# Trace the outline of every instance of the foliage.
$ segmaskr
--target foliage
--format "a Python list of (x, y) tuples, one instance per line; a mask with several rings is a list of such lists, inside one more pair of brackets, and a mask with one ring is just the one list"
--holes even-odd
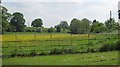
[(48, 32), (48, 28), (44, 28), (43, 27), (42, 32)]
[(12, 14), (13, 18), (11, 19), (10, 23), (15, 26), (16, 30), (16, 32), (23, 32), (25, 27), (25, 22), (24, 15), (23, 14), (19, 12), (16, 12)]
[(58, 26), (57, 25), (56, 32), (61, 32), (61, 28), (62, 27)]
[(68, 25), (67, 21), (61, 21), (57, 26), (56, 24), (55, 28), (59, 27), (64, 29), (68, 29)]
[(54, 32), (54, 28), (52, 27), (48, 29), (48, 33), (50, 33)]
[(95, 33), (100, 33), (108, 31), (107, 30), (106, 26), (102, 23), (98, 22), (99, 21), (94, 20), (92, 24), (90, 32)]
[(70, 28), (71, 33), (76, 34), (83, 34), (88, 33), (90, 25), (91, 22), (87, 19), (85, 18), (81, 20), (81, 21), (75, 18), (71, 21)]
[(35, 28), (33, 27), (25, 27), (25, 31), (28, 32), (35, 32)]
[(104, 44), (103, 45), (100, 49), (100, 53), (101, 52), (107, 51), (118, 50), (118, 46), (119, 42), (118, 42), (111, 44), (106, 44), (108, 43)]
[(38, 28), (38, 27), (42, 27), (43, 23), (42, 19), (38, 18), (38, 19), (33, 20), (31, 26)]
[(9, 25), (9, 20), (11, 16), (11, 14), (6, 11), (8, 11), (6, 7), (2, 6), (1, 5), (2, 11), (1, 17), (2, 19), (2, 23), (0, 23), (1, 26), (2, 24), (2, 31), (1, 32), (3, 33), (8, 29)]
[(90, 22), (87, 18), (83, 18), (81, 21), (82, 24), (83, 22), (84, 28), (84, 33), (88, 33), (91, 21)]
[(71, 21), (70, 28), (71, 33), (76, 34), (78, 34), (80, 29), (80, 25), (79, 27), (80, 23), (80, 20), (79, 20), (75, 18)]
[(36, 32), (42, 32), (42, 27), (38, 27), (37, 29), (36, 27)]
[(61, 21), (61, 23), (57, 26), (59, 26), (64, 29), (67, 29), (68, 28), (68, 24), (67, 21)]
[(119, 27), (119, 23), (116, 23), (114, 18), (111, 18), (106, 21), (105, 22), (106, 27), (109, 29), (109, 32), (113, 31), (111, 30), (119, 29), (120, 25)]
[(51, 53), (49, 54), (73, 54), (77, 52), (73, 49), (71, 48), (65, 48), (67, 49), (61, 48), (55, 48), (49, 52)]

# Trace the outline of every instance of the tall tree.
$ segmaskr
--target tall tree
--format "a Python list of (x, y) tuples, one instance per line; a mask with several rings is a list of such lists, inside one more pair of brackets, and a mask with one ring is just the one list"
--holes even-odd
[(68, 24), (67, 21), (61, 21), (61, 23), (57, 26), (59, 26), (64, 29), (67, 29), (68, 28)]
[(57, 25), (56, 32), (61, 32), (61, 28), (62, 27), (58, 26)]
[(19, 12), (16, 12), (12, 14), (13, 18), (11, 19), (10, 23), (15, 26), (16, 30), (16, 32), (20, 32), (24, 31), (25, 26), (25, 22), (24, 15), (23, 14)]
[(98, 22), (100, 21), (93, 20), (92, 26), (90, 32), (95, 33), (101, 33), (107, 31), (107, 30), (106, 26), (102, 23)]
[(81, 20), (81, 23), (83, 23), (85, 31), (83, 32), (87, 33), (90, 26), (91, 21), (90, 21), (86, 18), (85, 18)]
[(11, 16), (10, 12), (9, 14), (7, 8), (3, 6), (0, 6), (1, 12), (0, 17), (1, 15), (2, 24), (0, 21), (0, 27), (2, 28), (0, 32), (1, 33), (2, 31), (2, 33), (6, 31), (8, 29), (9, 25), (9, 20)]
[(38, 28), (38, 27), (42, 27), (43, 23), (42, 19), (38, 18), (39, 19), (35, 19), (34, 22), (33, 20), (31, 26)]
[(118, 23), (116, 23), (114, 18), (111, 18), (106, 21), (105, 22), (106, 27), (109, 29), (109, 32), (115, 29), (115, 28), (117, 24)]
[(71, 33), (76, 34), (80, 33), (80, 20), (79, 20), (75, 18), (71, 21), (70, 25), (70, 29)]
[(97, 21), (95, 20), (97, 19), (93, 20), (92, 25), (90, 31), (90, 33), (94, 31), (96, 29), (96, 25), (97, 26), (99, 22)]

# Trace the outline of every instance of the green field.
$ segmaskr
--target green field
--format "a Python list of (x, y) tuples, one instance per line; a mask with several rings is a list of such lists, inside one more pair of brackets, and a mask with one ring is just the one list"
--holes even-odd
[(59, 33), (61, 34), (56, 33), (52, 34), (53, 33), (48, 34), (48, 33), (12, 33), (8, 33), (3, 35), (2, 36), (2, 46), (3, 60), (3, 64), (6, 65), (10, 65), (8, 64), (15, 65), (13, 64), (29, 65), (29, 64), (33, 65), (36, 64), (34, 65), (55, 64), (70, 64), (75, 65), (73, 64), (88, 65), (92, 64), (95, 65), (104, 64), (109, 65), (114, 64), (118, 64), (118, 54), (116, 50), (117, 49), (116, 46), (118, 43), (118, 35), (116, 34), (90, 34), (88, 38), (88, 34), (69, 34)]
[(114, 51), (110, 52), (93, 53), (81, 54), (75, 54), (61, 55), (57, 55), (43, 56), (31, 57), (19, 58), (15, 58), (3, 59), (3, 65), (118, 65), (118, 53), (117, 51)]

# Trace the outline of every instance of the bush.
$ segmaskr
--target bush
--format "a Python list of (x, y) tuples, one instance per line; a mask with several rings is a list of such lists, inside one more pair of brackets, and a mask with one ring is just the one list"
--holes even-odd
[(35, 28), (33, 27), (26, 27), (25, 30), (27, 32), (35, 32)]
[(58, 26), (57, 25), (56, 32), (61, 32), (61, 28), (62, 27)]
[(42, 52), (38, 55), (44, 55), (45, 56), (50, 54), (50, 52), (44, 51), (46, 52)]
[(70, 48), (68, 49), (64, 49), (64, 53), (67, 54), (72, 54), (76, 52), (72, 49)]
[(49, 52), (51, 53), (49, 54), (62, 54), (63, 52), (63, 50), (61, 49), (55, 48)]
[(54, 32), (54, 28), (52, 27), (48, 29), (48, 33), (50, 33)]
[(78, 51), (76, 51), (71, 48), (65, 48), (67, 49), (60, 48), (62, 49), (58, 48), (56, 48), (52, 50), (51, 49), (50, 54), (73, 54), (77, 52)]
[(11, 53), (10, 57), (16, 57), (17, 55), (17, 51), (19, 51), (15, 48)]
[(118, 41), (117, 44), (117, 50), (120, 50), (120, 41)]
[(30, 56), (36, 56), (37, 54), (35, 50), (31, 50)]
[(36, 29), (36, 32), (42, 32), (42, 28), (40, 27)]
[(119, 50), (119, 44), (118, 46), (119, 42), (115, 42), (117, 43), (109, 44), (105, 44), (101, 47), (99, 51), (102, 52), (106, 51)]

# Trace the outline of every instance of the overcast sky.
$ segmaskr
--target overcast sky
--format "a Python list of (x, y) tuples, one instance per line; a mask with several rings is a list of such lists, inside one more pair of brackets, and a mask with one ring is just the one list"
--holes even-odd
[(69, 24), (70, 22), (73, 18), (77, 18), (81, 20), (81, 19), (86, 18), (87, 18), (92, 21), (95, 19), (96, 19), (101, 22), (103, 22), (109, 18), (109, 13), (111, 9), (112, 13), (112, 18), (113, 16), (116, 20), (117, 22), (118, 15), (117, 17), (118, 13), (117, 15), (118, 9), (118, 1), (120, 0), (18, 0), (20, 1), (16, 0), (4, 0), (2, 3), (2, 5), (6, 7), (9, 11), (11, 13), (16, 12), (20, 12), (24, 14), (24, 18), (26, 19), (26, 24), (29, 25), (30, 25), (31, 22), (36, 18), (41, 18), (43, 20), (43, 24), (45, 24), (42, 26), (49, 27), (54, 26), (60, 23), (60, 21), (67, 21)]

